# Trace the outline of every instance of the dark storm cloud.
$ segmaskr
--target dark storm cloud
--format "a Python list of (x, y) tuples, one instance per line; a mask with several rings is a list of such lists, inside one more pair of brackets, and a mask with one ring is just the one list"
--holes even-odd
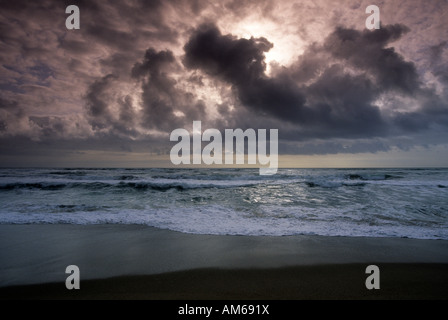
[(274, 45), (264, 38), (238, 39), (231, 35), (222, 35), (219, 29), (214, 24), (205, 24), (200, 26), (190, 38), (184, 49), (186, 54), (184, 64), (190, 68), (199, 68), (203, 69), (212, 76), (218, 76), (229, 82), (241, 85), (247, 82), (253, 81), (263, 76), (266, 66), (264, 59), (264, 53), (270, 50)]
[(244, 105), (250, 108), (256, 113), (261, 114), (265, 113), (273, 115), (285, 120), (293, 119), (299, 122), (304, 111), (303, 106), (305, 100), (298, 88), (287, 81), (280, 79), (268, 78), (265, 74), (266, 66), (264, 53), (270, 50), (274, 45), (264, 38), (238, 39), (230, 35), (222, 35), (216, 26), (208, 24), (199, 27), (184, 47), (185, 52), (184, 65), (191, 69), (201, 69), (211, 76), (219, 78), (233, 85), (239, 98)]
[[(434, 92), (423, 88), (414, 64), (404, 59), (391, 45), (410, 30), (404, 25), (387, 25), (378, 30), (366, 30), (362, 31), (346, 28), (338, 27), (324, 39), (323, 43), (312, 43), (294, 65), (289, 68), (278, 68), (271, 77), (266, 75), (265, 54), (273, 47), (267, 38), (240, 39), (232, 35), (223, 35), (215, 25), (205, 24), (196, 29), (184, 47), (185, 53), (183, 64), (190, 69), (199, 69), (209, 76), (230, 83), (243, 108), (251, 111), (254, 116), (275, 118), (293, 126), (284, 126), (280, 137), (290, 139), (343, 137), (349, 138), (376, 137), (428, 128), (431, 123), (445, 123), (430, 115), (438, 105), (438, 112), (445, 116), (447, 112), (446, 105)], [(378, 98), (389, 92), (412, 98), (423, 97), (420, 108), (411, 112), (399, 112), (384, 114), (375, 103)]]
[(334, 64), (330, 66), (324, 71), (314, 83), (312, 83), (304, 89), (306, 95), (310, 101), (309, 105), (314, 112), (313, 118), (308, 122), (316, 137), (324, 137), (328, 135), (332, 135), (348, 137), (352, 136), (356, 137), (370, 135), (375, 136), (387, 134), (385, 123), (378, 107), (372, 104), (376, 97), (378, 91), (370, 80), (362, 74), (357, 75), (353, 75), (346, 73), (341, 65)]
[[(335, 115), (338, 111), (344, 113), (347, 118), (355, 120), (352, 125), (358, 124), (359, 129), (369, 131), (374, 136), (414, 132), (427, 129), (433, 124), (448, 126), (446, 120), (448, 116), (448, 105), (446, 100), (438, 95), (433, 89), (425, 87), (416, 69), (414, 63), (407, 61), (391, 47), (395, 41), (399, 39), (409, 32), (409, 27), (397, 24), (383, 26), (378, 30), (371, 31), (367, 30), (361, 31), (339, 27), (326, 38), (322, 45), (314, 45), (305, 53), (301, 63), (296, 66), (296, 72), (299, 76), (302, 71), (316, 70), (321, 74), (308, 88), (318, 87), (322, 89), (315, 94), (307, 90), (306, 93), (331, 101), (330, 106), (342, 100), (341, 106), (333, 109)], [(386, 94), (392, 94), (413, 99), (419, 106), (409, 111), (403, 110), (385, 114), (372, 104), (381, 96)], [(351, 68), (361, 74), (354, 76), (348, 76), (342, 69), (329, 77), (328, 72), (333, 66), (327, 67), (329, 61), (340, 66)], [(434, 59), (440, 55), (440, 45), (432, 50)], [(345, 122), (341, 117), (337, 122), (343, 126)], [(412, 109), (407, 106), (402, 106), (402, 109)], [(328, 84), (322, 88), (323, 83)]]
[(136, 137), (139, 135), (137, 130), (133, 127), (136, 116), (134, 111), (132, 98), (128, 95), (123, 97), (114, 97), (113, 93), (115, 86), (119, 85), (119, 78), (113, 74), (109, 74), (97, 80), (90, 85), (85, 98), (86, 102), (86, 109), (89, 122), (93, 130), (108, 134), (129, 137)]
[(385, 47), (392, 42), (402, 37), (406, 33), (410, 31), (408, 27), (401, 25), (385, 25), (381, 29), (373, 31), (367, 30), (361, 31), (339, 27), (327, 38), (324, 44), (324, 50), (328, 51), (336, 58), (347, 62), (354, 67), (365, 70), (375, 77), (377, 86), (384, 90), (400, 90), (410, 95), (419, 88), (418, 74), (413, 63), (405, 61), (403, 57), (396, 53), (393, 47)]
[(171, 131), (176, 128), (197, 119), (206, 119), (205, 108), (203, 102), (199, 100), (192, 94), (176, 87), (177, 82), (169, 75), (180, 68), (171, 51), (157, 51), (151, 48), (146, 51), (143, 61), (135, 64), (132, 70), (132, 77), (140, 81), (143, 90), (142, 97), (143, 103), (142, 120), (141, 124), (145, 127)]
[[(288, 69), (274, 77), (268, 77), (265, 73), (266, 67), (264, 53), (272, 49), (272, 44), (265, 38), (238, 39), (230, 35), (222, 35), (215, 25), (202, 25), (191, 37), (185, 46), (185, 54), (184, 63), (186, 67), (193, 69), (201, 69), (210, 76), (219, 78), (233, 85), (237, 95), (243, 105), (260, 115), (273, 116), (279, 119), (297, 124), (308, 130), (312, 130), (315, 136), (324, 136), (329, 134), (342, 136), (352, 134), (371, 134), (382, 130), (384, 125), (378, 108), (371, 104), (376, 96), (377, 90), (369, 79), (361, 75), (354, 76), (344, 72), (344, 68), (339, 65), (334, 65), (327, 67), (316, 81), (306, 87), (294, 81), (293, 76)], [(321, 66), (326, 65), (328, 61), (320, 60), (315, 62)], [(325, 45), (317, 50), (325, 50)]]
[(97, 120), (98, 119), (102, 120), (103, 119), (107, 121), (110, 117), (110, 113), (109, 106), (107, 101), (105, 101), (105, 96), (107, 95), (106, 90), (113, 79), (116, 79), (116, 76), (110, 74), (96, 81), (90, 86), (86, 97), (87, 103), (86, 107), (89, 115), (93, 118), (92, 125), (94, 129), (106, 126)]

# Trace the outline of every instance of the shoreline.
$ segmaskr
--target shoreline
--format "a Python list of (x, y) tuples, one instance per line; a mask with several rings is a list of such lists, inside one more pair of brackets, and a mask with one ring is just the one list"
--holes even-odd
[[(403, 299), (447, 299), (448, 275), (448, 240), (424, 240), (404, 238), (331, 237), (319, 236), (233, 236), (188, 234), (138, 225), (34, 225), (0, 225), (0, 299), (222, 299)], [(367, 290), (365, 286), (366, 275), (365, 268), (371, 264), (379, 265), (381, 272), (381, 290)], [(77, 265), (80, 270), (81, 290), (66, 290), (65, 285), (66, 275), (65, 268), (69, 265)], [(290, 283), (299, 285), (291, 287)]]

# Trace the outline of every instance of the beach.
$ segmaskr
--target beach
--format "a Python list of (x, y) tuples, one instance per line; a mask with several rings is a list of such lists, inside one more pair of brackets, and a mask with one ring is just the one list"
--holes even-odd
[[(448, 0), (425, 1), (320, 1), (276, 0), (91, 1), (0, 1), (0, 300), (150, 300), (186, 306), (173, 316), (145, 306), (144, 316), (171, 318), (189, 314), (186, 301), (199, 300), (255, 300), (448, 300), (448, 39)], [(334, 308), (305, 311), (293, 303), (295, 311), (282, 318), (313, 316), (323, 311), (339, 314)], [(344, 307), (340, 316), (353, 312), (359, 317), (371, 310)], [(37, 316), (35, 308), (22, 308)], [(57, 309), (45, 307), (44, 315)]]
[[(122, 225), (112, 224), (90, 225), (48, 224), (9, 225), (4, 224), (0, 226), (0, 299), (262, 299), (448, 299), (448, 241), (399, 238), (361, 237), (332, 237), (307, 235), (285, 236), (251, 236), (191, 234), (138, 225)], [(68, 265), (77, 265), (80, 271), (80, 290), (68, 290), (65, 286), (66, 275), (65, 270)], [(369, 275), (364, 272), (368, 265), (377, 265), (380, 270), (380, 289), (368, 290), (364, 283)]]

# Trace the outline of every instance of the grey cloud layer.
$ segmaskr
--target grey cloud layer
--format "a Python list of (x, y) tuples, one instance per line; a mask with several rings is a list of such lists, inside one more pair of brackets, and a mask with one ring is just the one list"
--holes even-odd
[[(226, 1), (214, 4), (204, 1), (130, 1), (117, 3), (110, 1), (37, 1), (0, 1), (2, 15), (0, 22), (0, 61), (2, 73), (0, 77), (0, 140), (4, 141), (1, 153), (14, 152), (14, 139), (23, 147), (34, 144), (56, 148), (72, 144), (74, 149), (104, 147), (134, 150), (143, 146), (153, 150), (170, 146), (168, 136), (171, 130), (181, 127), (190, 127), (193, 120), (202, 120), (207, 127), (223, 128), (280, 128), (281, 152), (297, 153), (376, 152), (399, 144), (399, 140), (419, 133), (419, 137), (446, 134), (448, 123), (448, 52), (446, 39), (433, 38), (430, 45), (420, 48), (415, 36), (410, 37), (415, 52), (426, 52), (427, 64), (412, 60), (401, 50), (416, 26), (405, 24), (383, 24), (380, 30), (371, 31), (355, 27), (348, 13), (340, 18), (347, 23), (326, 27), (323, 37), (314, 37), (312, 28), (301, 25), (300, 20), (315, 25), (308, 12), (320, 12), (335, 19), (338, 10), (319, 2), (315, 7), (302, 3), (266, 1)], [(268, 73), (266, 56), (277, 44), (267, 36), (243, 38), (220, 27), (256, 14), (279, 25), (293, 25), (298, 35), (310, 42), (289, 66), (273, 65)], [(77, 4), (81, 9), (81, 30), (73, 32), (65, 30), (65, 7), (69, 4)], [(288, 13), (278, 8), (301, 14), (297, 21), (281, 21), (282, 14)], [(360, 6), (348, 3), (347, 12), (359, 11)], [(414, 140), (419, 144), (432, 143), (422, 138)], [(214, 102), (211, 93), (218, 97)]]

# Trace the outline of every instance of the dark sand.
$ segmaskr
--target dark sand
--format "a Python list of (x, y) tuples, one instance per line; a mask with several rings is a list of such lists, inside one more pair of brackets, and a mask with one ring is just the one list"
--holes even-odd
[(0, 299), (123, 299), (192, 300), (196, 299), (209, 300), (251, 300), (342, 299), (441, 299), (446, 300), (448, 296), (448, 264), (379, 264), (381, 285), (379, 290), (367, 290), (364, 284), (366, 275), (364, 273), (366, 264), (338, 264), (334, 265), (300, 266), (268, 269), (198, 269), (153, 275), (137, 276), (124, 276), (98, 280), (84, 280), (79, 290), (66, 290), (64, 283), (56, 283), (22, 286), (16, 286), (0, 288)]
[[(0, 225), (0, 299), (276, 299), (448, 299), (448, 241), (389, 238), (359, 238), (308, 236), (262, 237), (197, 235), (182, 233), (142, 226), (106, 225)], [(78, 265), (81, 275), (81, 290), (67, 290), (65, 286), (65, 267), (72, 264)], [(365, 267), (375, 263), (380, 269), (380, 290), (367, 290), (365, 286)]]

